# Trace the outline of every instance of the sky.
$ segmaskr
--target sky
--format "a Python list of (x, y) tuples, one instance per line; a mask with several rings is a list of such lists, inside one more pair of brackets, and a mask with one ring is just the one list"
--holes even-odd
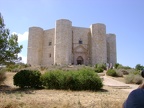
[(144, 49), (143, 45), (144, 37), (144, 0), (0, 0), (0, 12), (3, 16), (6, 27), (10, 30), (11, 33), (16, 33), (18, 36), (19, 45), (23, 45), (23, 48), (19, 56), (21, 56), (24, 63), (28, 62), (27, 61), (27, 51), (28, 37), (28, 33), (29, 27), (36, 26), (43, 28), (45, 30), (50, 29), (55, 27), (55, 21), (59, 19), (68, 19), (72, 22), (72, 26), (85, 27), (89, 28), (91, 24), (98, 23), (102, 23), (106, 25), (106, 33), (112, 33), (116, 34), (117, 52), (117, 62), (125, 66), (135, 67), (138, 64), (144, 65)]

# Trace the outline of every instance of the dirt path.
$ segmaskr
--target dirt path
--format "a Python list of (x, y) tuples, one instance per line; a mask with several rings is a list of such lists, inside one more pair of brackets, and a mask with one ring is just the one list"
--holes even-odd
[(112, 77), (107, 76), (103, 76), (103, 84), (110, 87), (123, 90), (129, 92), (130, 92), (135, 89), (138, 88), (139, 85), (130, 84), (126, 84), (124, 83), (111, 78)]

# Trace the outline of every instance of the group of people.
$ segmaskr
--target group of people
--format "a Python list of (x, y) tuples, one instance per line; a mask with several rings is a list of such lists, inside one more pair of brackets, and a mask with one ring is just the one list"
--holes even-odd
[[(144, 108), (144, 83), (142, 84), (136, 89), (131, 92), (126, 100), (123, 104), (122, 108)], [(141, 73), (142, 77), (144, 77), (144, 69)]]

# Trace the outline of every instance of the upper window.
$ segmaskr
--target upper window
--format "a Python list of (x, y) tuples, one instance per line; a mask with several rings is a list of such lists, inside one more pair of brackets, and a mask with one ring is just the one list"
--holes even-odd
[(79, 43), (79, 44), (83, 44), (82, 40), (80, 38)]
[(49, 55), (49, 58), (51, 58), (51, 52)]
[(49, 46), (53, 45), (52, 44), (52, 42), (49, 42)]

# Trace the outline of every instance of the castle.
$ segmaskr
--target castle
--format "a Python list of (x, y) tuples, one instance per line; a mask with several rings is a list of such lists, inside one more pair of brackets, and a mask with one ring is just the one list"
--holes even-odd
[(61, 65), (67, 65), (71, 64), (76, 65), (82, 65), (80, 64), (87, 65), (93, 65), (101, 63), (110, 63), (114, 64), (117, 62), (116, 51), (116, 38), (115, 34), (106, 34), (106, 27), (105, 25), (100, 23), (93, 24), (89, 27), (91, 28), (76, 27), (72, 26), (72, 22), (66, 19), (61, 19), (56, 21), (55, 28), (44, 30), (42, 28), (38, 27), (29, 27), (28, 48), (27, 63), (33, 66), (40, 66)]

